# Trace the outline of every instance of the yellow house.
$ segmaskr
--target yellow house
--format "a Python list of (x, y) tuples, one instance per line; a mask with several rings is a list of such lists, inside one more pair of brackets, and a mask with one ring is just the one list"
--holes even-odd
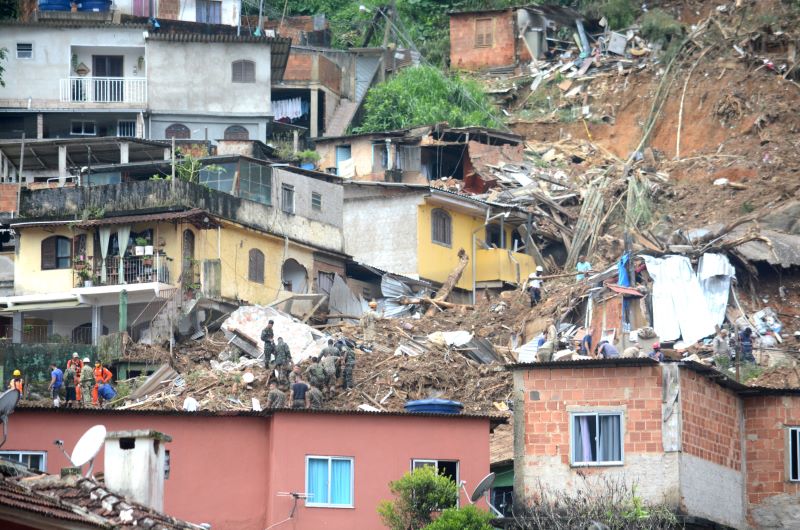
[[(233, 308), (240, 304), (266, 304), (292, 293), (313, 293), (321, 276), (345, 273), (341, 222), (341, 185), (332, 178), (271, 167), (260, 195), (251, 200), (181, 181), (124, 181), (117, 184), (29, 191), (24, 195), (22, 211), (25, 217), (10, 224), (17, 234), (14, 296), (0, 297), (0, 313), (12, 324), (15, 342), (52, 342), (53, 335), (77, 343), (96, 344), (100, 336), (120, 329), (120, 322), (136, 340), (157, 340), (170, 310), (177, 321), (186, 318), (187, 309), (199, 304), (209, 313)], [(245, 168), (237, 156), (232, 182), (242, 183)], [(120, 293), (127, 295), (127, 317), (120, 318)], [(60, 218), (45, 218), (46, 212), (59, 212)], [(202, 324), (196, 319), (188, 324), (196, 329)]]
[(461, 248), (465, 251), (470, 261), (457, 285), (460, 290), (467, 292), (483, 289), (500, 289), (507, 285), (519, 285), (538, 266), (533, 257), (525, 252), (525, 240), (530, 232), (527, 213), (516, 207), (491, 203), (467, 196), (422, 185), (378, 182), (350, 182), (345, 185), (344, 205), (345, 251), (356, 260), (393, 272), (439, 284), (443, 283), (459, 262), (458, 253)]

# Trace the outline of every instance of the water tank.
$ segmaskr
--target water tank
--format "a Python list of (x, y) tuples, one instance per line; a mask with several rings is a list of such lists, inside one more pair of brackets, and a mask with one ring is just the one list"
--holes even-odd
[(450, 400), (436, 398), (434, 399), (428, 399), (409, 401), (403, 406), (407, 412), (418, 413), (459, 414), (463, 408), (463, 404), (459, 402)]
[(111, 0), (82, 0), (78, 5), (78, 11), (82, 11), (84, 12), (88, 11), (93, 12), (105, 12), (110, 10), (111, 4)]
[(71, 11), (71, 5), (70, 0), (39, 0), (38, 5), (38, 10), (43, 11)]

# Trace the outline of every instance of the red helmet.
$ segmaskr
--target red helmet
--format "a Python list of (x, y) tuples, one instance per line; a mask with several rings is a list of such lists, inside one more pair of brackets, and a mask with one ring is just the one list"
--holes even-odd
[(658, 342), (654, 342), (652, 346), (654, 350), (660, 350), (660, 343)]

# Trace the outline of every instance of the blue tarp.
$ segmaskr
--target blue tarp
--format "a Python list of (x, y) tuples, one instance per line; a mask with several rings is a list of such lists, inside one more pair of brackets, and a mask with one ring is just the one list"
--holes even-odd
[(618, 266), (618, 285), (625, 287), (630, 287), (631, 283), (630, 278), (628, 274), (627, 266), (629, 259), (629, 254), (624, 254), (620, 259)]

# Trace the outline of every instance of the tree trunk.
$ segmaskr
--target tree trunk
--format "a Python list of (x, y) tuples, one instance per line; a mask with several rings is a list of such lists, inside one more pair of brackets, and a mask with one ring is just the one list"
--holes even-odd
[(455, 269), (453, 270), (437, 293), (436, 297), (431, 301), (433, 302), (424, 315), (428, 317), (435, 315), (437, 310), (436, 304), (443, 305), (441, 302), (445, 302), (452, 290), (460, 279), (469, 261), (469, 258), (463, 248), (458, 251), (459, 262)]

